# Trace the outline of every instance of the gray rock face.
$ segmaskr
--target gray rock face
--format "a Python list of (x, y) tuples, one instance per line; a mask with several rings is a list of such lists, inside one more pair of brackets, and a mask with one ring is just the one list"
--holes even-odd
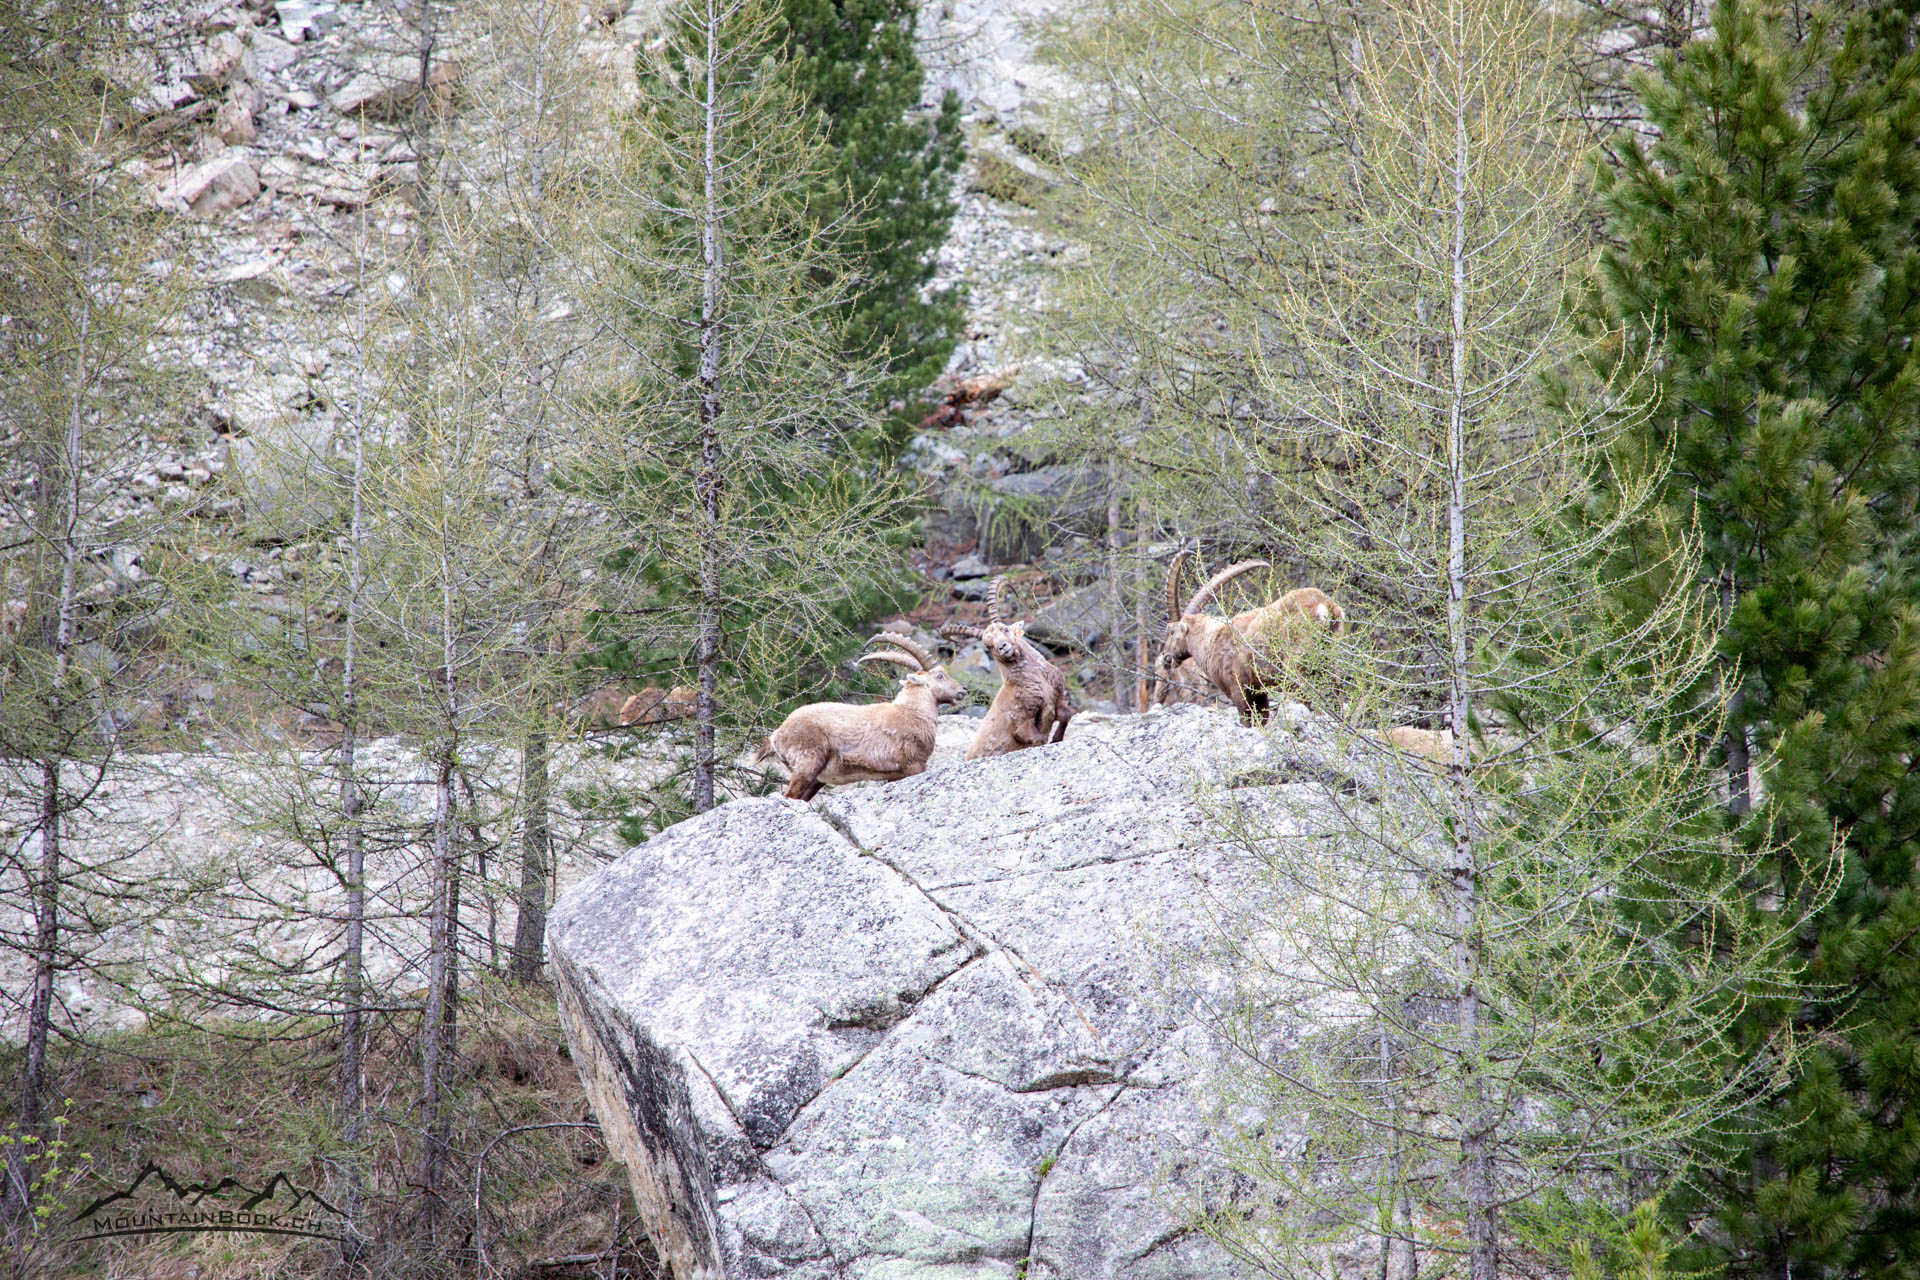
[(997, 477), (984, 483), (949, 487), (940, 506), (927, 513), (927, 532), (930, 540), (961, 545), (977, 538), (980, 551), (989, 563), (1006, 564), (1029, 559), (1043, 548), (1065, 536), (1103, 532), (1106, 518), (1106, 483), (1094, 472), (1073, 465), (1055, 465)]
[(1032, 638), (1053, 647), (1092, 651), (1106, 642), (1113, 629), (1110, 589), (1106, 584), (1097, 582), (1076, 589), (1054, 600), (1037, 612), (1027, 626), (1027, 634)]
[(670, 830), (564, 894), (551, 917), (550, 941), (569, 1037), (601, 1122), (676, 1277), (913, 1280), (1224, 1280), (1239, 1270), (1203, 1236), (1187, 1231), (1177, 1205), (1206, 1179), (1207, 1094), (1195, 1087), (1215, 1057), (1208, 1036), (1170, 1009), (1164, 957), (1198, 936), (1206, 902), (1234, 899), (1240, 862), (1209, 843), (1193, 786), (1270, 775), (1268, 740), (1215, 712), (1183, 707), (1132, 718), (1078, 717), (1067, 742), (886, 784), (832, 790), (812, 808), (779, 798), (736, 802)]

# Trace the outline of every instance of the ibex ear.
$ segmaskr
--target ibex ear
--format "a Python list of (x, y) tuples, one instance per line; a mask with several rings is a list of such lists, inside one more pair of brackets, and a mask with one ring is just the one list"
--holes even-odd
[(1024, 621), (1014, 623), (1011, 628), (1014, 638), (1019, 639), (1024, 638)]

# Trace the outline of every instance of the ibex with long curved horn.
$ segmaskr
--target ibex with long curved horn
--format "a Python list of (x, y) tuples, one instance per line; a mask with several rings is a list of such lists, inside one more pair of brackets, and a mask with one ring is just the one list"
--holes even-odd
[(939, 707), (965, 701), (965, 691), (922, 645), (899, 633), (882, 632), (867, 643), (891, 648), (862, 656), (856, 663), (893, 663), (909, 670), (892, 702), (862, 706), (834, 702), (810, 704), (793, 710), (767, 740), (755, 763), (776, 755), (791, 773), (786, 797), (810, 801), (824, 785), (891, 780), (922, 774), (934, 749)]
[(1066, 699), (1065, 676), (1025, 637), (1023, 621), (1009, 621), (1003, 616), (1002, 596), (1006, 580), (1003, 574), (990, 583), (987, 600), (989, 623), (984, 629), (952, 622), (940, 628), (943, 635), (979, 639), (994, 661), (1003, 681), (966, 755), (969, 761), (1061, 740), (1073, 713)]
[(1179, 576), (1193, 553), (1182, 550), (1170, 565), (1166, 584), (1168, 621), (1157, 670), (1162, 680), (1161, 697), (1164, 701), (1167, 678), (1188, 657), (1249, 723), (1264, 723), (1269, 713), (1269, 691), (1280, 671), (1266, 652), (1285, 642), (1289, 629), (1307, 620), (1325, 624), (1334, 635), (1344, 630), (1345, 613), (1341, 606), (1318, 588), (1297, 588), (1267, 605), (1222, 618), (1202, 612), (1221, 587), (1243, 574), (1271, 565), (1265, 560), (1240, 561), (1215, 574), (1182, 605), (1178, 594)]

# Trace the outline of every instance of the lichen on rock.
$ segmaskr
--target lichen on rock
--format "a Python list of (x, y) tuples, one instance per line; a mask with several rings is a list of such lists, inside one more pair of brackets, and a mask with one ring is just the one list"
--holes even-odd
[(613, 1149), (627, 1164), (650, 1228), (678, 1277), (847, 1277), (1224, 1280), (1239, 1268), (1186, 1220), (1184, 1206), (1206, 1186), (1213, 1038), (1172, 999), (1167, 957), (1204, 942), (1213, 904), (1240, 896), (1248, 863), (1212, 841), (1198, 791), (1270, 766), (1277, 741), (1203, 708), (1077, 723), (1067, 742), (884, 784), (831, 790), (813, 807), (775, 798), (735, 802), (669, 830), (568, 892), (554, 909), (549, 935), (573, 1049)]

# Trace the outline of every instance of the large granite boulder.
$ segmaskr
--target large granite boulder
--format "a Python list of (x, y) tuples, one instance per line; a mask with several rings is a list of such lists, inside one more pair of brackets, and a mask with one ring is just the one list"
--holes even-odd
[(1207, 1158), (1210, 1100), (1201, 1084), (1218, 1050), (1179, 1010), (1168, 961), (1201, 937), (1210, 913), (1246, 895), (1246, 864), (1211, 841), (1197, 793), (1241, 797), (1284, 785), (1291, 732), (1269, 739), (1216, 711), (1185, 707), (1120, 719), (1080, 717), (1065, 743), (971, 764), (942, 762), (915, 780), (831, 790), (812, 806), (775, 798), (735, 802), (667, 831), (563, 895), (550, 920), (551, 951), (572, 1049), (611, 1147), (627, 1163), (641, 1208), (677, 1280), (712, 1277), (875, 1280), (1223, 1280), (1241, 1271), (1205, 1237), (1188, 1229), (1183, 1209), (1218, 1179)]

